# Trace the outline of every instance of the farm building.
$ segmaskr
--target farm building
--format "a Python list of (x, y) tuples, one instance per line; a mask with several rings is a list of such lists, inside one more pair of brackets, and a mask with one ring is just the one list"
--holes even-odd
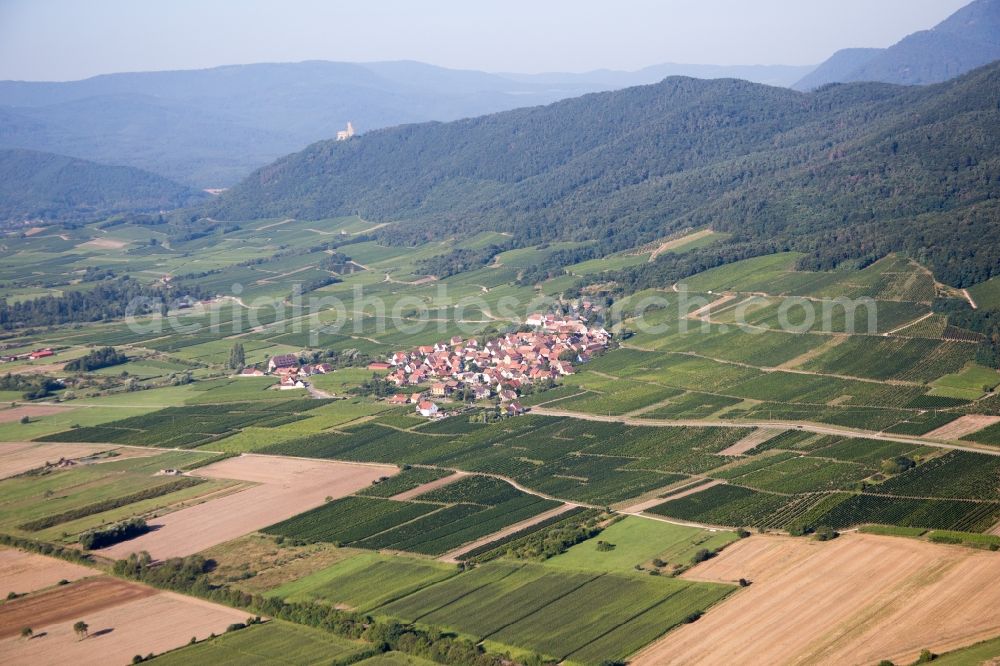
[(268, 363), (268, 373), (292, 373), (298, 370), (299, 363), (298, 358), (293, 354), (281, 354), (271, 357)]

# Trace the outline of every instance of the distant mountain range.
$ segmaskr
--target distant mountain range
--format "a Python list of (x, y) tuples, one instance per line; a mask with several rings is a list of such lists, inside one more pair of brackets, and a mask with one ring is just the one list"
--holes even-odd
[(55, 152), (112, 164), (122, 164), (146, 169), (196, 187), (224, 187), (278, 157), (334, 135), (350, 121), (362, 132), (389, 126), (433, 120), (445, 121), (553, 101), (590, 92), (655, 82), (673, 73), (710, 77), (735, 77), (788, 86), (810, 69), (799, 67), (737, 67), (662, 65), (635, 72), (600, 71), (587, 74), (505, 75), (449, 69), (407, 61), (359, 64), (313, 61), (300, 63), (239, 65), (202, 70), (113, 74), (65, 83), (0, 81), (0, 147), (16, 147)]
[(193, 205), (208, 199), (209, 195), (154, 174), (130, 167), (104, 165), (65, 156), (20, 149), (0, 149), (0, 224), (38, 220), (67, 222), (90, 221), (122, 212), (158, 211)]
[(388, 242), (420, 241), (492, 230), (511, 234), (511, 242), (527, 244), (561, 240), (596, 242), (601, 254), (637, 246), (685, 229), (709, 226), (733, 234), (734, 254), (791, 247), (813, 253), (815, 266), (828, 268), (848, 258), (864, 260), (902, 249), (916, 252), (944, 279), (960, 284), (982, 281), (1000, 268), (1000, 244), (983, 244), (981, 239), (1000, 236), (1000, 183), (993, 176), (1000, 167), (1000, 66), (1000, 62), (936, 86), (904, 87), (878, 83), (848, 84), (805, 93), (729, 79), (712, 81), (673, 77), (654, 85), (588, 95), (552, 104), (447, 123), (431, 123), (378, 130), (346, 142), (323, 141), (263, 168), (210, 203), (199, 214), (226, 221), (282, 216), (313, 219), (356, 214), (373, 221), (394, 223), (380, 231)]
[(1000, 0), (976, 0), (955, 13), (932, 29), (913, 33), (891, 47), (884, 49), (845, 49), (838, 52), (792, 86), (799, 90), (810, 90), (833, 82), (876, 81), (910, 85), (942, 82), (1000, 58)]
[(109, 74), (79, 81), (57, 83), (0, 81), (0, 148), (21, 148), (62, 154), (102, 163), (136, 167), (197, 188), (227, 187), (281, 156), (334, 136), (350, 120), (360, 133), (403, 124), (453, 120), (557, 101), (586, 94), (655, 83), (673, 75), (707, 79), (734, 78), (775, 86), (812, 89), (831, 82), (870, 80), (899, 83), (926, 83), (944, 80), (1000, 57), (1000, 0), (977, 0), (931, 30), (913, 34), (889, 49), (848, 49), (837, 53), (820, 67), (661, 64), (634, 71), (599, 70), (585, 73), (503, 74), (448, 69), (411, 61), (356, 63), (312, 61), (298, 63), (237, 65), (201, 70)]

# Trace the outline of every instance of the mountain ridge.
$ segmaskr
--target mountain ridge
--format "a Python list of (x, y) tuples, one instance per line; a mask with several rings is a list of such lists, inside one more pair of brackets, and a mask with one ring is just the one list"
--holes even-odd
[[(33, 149), (145, 169), (198, 188), (232, 185), (252, 170), (318, 140), (331, 137), (350, 120), (359, 131), (430, 120), (446, 121), (550, 102), (590, 92), (659, 80), (655, 67), (637, 72), (609, 72), (595, 78), (587, 75), (519, 76), (443, 68), (413, 61), (354, 63), (313, 60), (296, 63), (264, 63), (186, 70), (108, 74), (70, 82), (0, 81), (0, 147)], [(746, 68), (747, 75), (758, 73), (789, 85), (802, 71)], [(737, 68), (711, 69), (705, 72), (742, 71)]]
[(796, 90), (807, 91), (832, 82), (875, 81), (908, 85), (923, 85), (941, 82), (996, 60), (1000, 59), (1000, 0), (974, 0), (932, 28), (910, 34), (886, 49), (844, 49), (836, 53), (792, 86)]
[[(379, 231), (392, 243), (486, 230), (509, 233), (522, 242), (599, 240), (604, 252), (635, 246), (691, 226), (709, 226), (735, 235), (734, 242), (755, 243), (778, 237), (819, 254), (813, 260), (824, 265), (904, 242), (903, 229), (922, 215), (951, 215), (1000, 197), (1000, 186), (986, 175), (1000, 158), (1000, 141), (989, 128), (1000, 122), (1000, 66), (994, 64), (934, 87), (905, 87), (873, 83), (847, 84), (804, 93), (734, 80), (704, 81), (674, 76), (658, 84), (584, 96), (551, 104), (447, 123), (430, 123), (379, 130), (347, 142), (322, 141), (262, 168), (204, 208), (203, 215), (230, 220), (286, 215), (310, 220), (355, 213), (391, 225)], [(868, 229), (852, 250), (816, 249), (819, 240), (844, 229)], [(877, 223), (886, 224), (886, 241), (870, 238)]]
[(122, 212), (155, 212), (189, 206), (208, 199), (208, 195), (157, 175), (130, 167), (105, 165), (56, 154), (20, 149), (0, 149), (0, 223), (38, 222), (71, 222), (91, 221)]

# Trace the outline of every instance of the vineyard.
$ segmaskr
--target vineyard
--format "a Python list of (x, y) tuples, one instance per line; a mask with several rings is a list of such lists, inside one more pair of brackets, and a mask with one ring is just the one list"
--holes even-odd
[(334, 501), (263, 530), (294, 539), (337, 543), (375, 550), (399, 550), (431, 555), (439, 555), (511, 525), (557, 507), (561, 503), (520, 492), (504, 481), (476, 475), (468, 477), (419, 496), (410, 503), (375, 497), (353, 496)]
[(980, 443), (1000, 446), (1000, 424), (993, 425), (963, 437), (963, 439)]
[(438, 505), (395, 501), (386, 499), (355, 497), (346, 497), (326, 504), (266, 528), (264, 532), (294, 539), (348, 544), (385, 531), (440, 508)]
[(818, 519), (819, 524), (837, 528), (842, 528), (867, 523), (877, 523), (902, 526), (967, 531), (983, 531), (1000, 520), (1000, 503), (939, 499), (912, 499), (866, 494), (854, 495), (836, 506)]
[(589, 573), (554, 570), (545, 566), (490, 563), (421, 590), (375, 610), (404, 620), (434, 625), (502, 644), (532, 650), (574, 663), (597, 665), (609, 660), (621, 659), (683, 621), (689, 614), (706, 609), (733, 590), (730, 586), (682, 581), (665, 577)]
[(487, 425), (470, 423), (460, 416), (404, 432), (379, 425), (377, 421), (335, 433), (314, 435), (274, 444), (260, 451), (266, 453), (338, 459), (433, 465), (508, 476), (533, 489), (567, 499), (598, 504), (611, 504), (678, 481), (686, 474), (705, 472), (728, 461), (717, 453), (751, 432), (751, 428), (670, 428), (626, 426), (613, 423), (599, 423), (560, 418), (528, 416)]
[(93, 427), (83, 427), (41, 437), (39, 441), (67, 442), (101, 442), (170, 448), (192, 448), (232, 435), (246, 427), (274, 428), (307, 418), (303, 413), (322, 406), (327, 401), (313, 400), (287, 400), (275, 402), (231, 403), (223, 405), (194, 405), (174, 407)]
[(363, 496), (387, 498), (418, 487), (426, 483), (448, 476), (450, 472), (442, 470), (423, 468), (409, 468), (387, 479), (378, 482), (355, 494)]
[(950, 451), (888, 480), (872, 488), (872, 492), (918, 497), (930, 496), (948, 498), (991, 500), (1000, 500), (1000, 457), (961, 451)]
[(362, 612), (366, 612), (457, 574), (458, 570), (455, 566), (407, 557), (382, 555), (374, 553), (359, 553), (325, 568), (268, 591), (269, 595), (280, 597), (292, 602), (305, 601), (319, 601), (336, 605), (347, 605)]

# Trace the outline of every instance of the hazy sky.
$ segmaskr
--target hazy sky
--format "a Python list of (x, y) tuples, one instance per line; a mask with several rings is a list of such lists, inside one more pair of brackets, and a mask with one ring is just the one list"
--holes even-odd
[(201, 68), (224, 64), (320, 59), (350, 61), (412, 59), (449, 67), (518, 72), (583, 71), (600, 68), (633, 69), (664, 62), (711, 64), (817, 64), (839, 48), (851, 46), (888, 46), (911, 32), (933, 26), (970, 0), (620, 0), (614, 2), (587, 0), (327, 0), (0, 0), (0, 79), (65, 80), (118, 71)]

